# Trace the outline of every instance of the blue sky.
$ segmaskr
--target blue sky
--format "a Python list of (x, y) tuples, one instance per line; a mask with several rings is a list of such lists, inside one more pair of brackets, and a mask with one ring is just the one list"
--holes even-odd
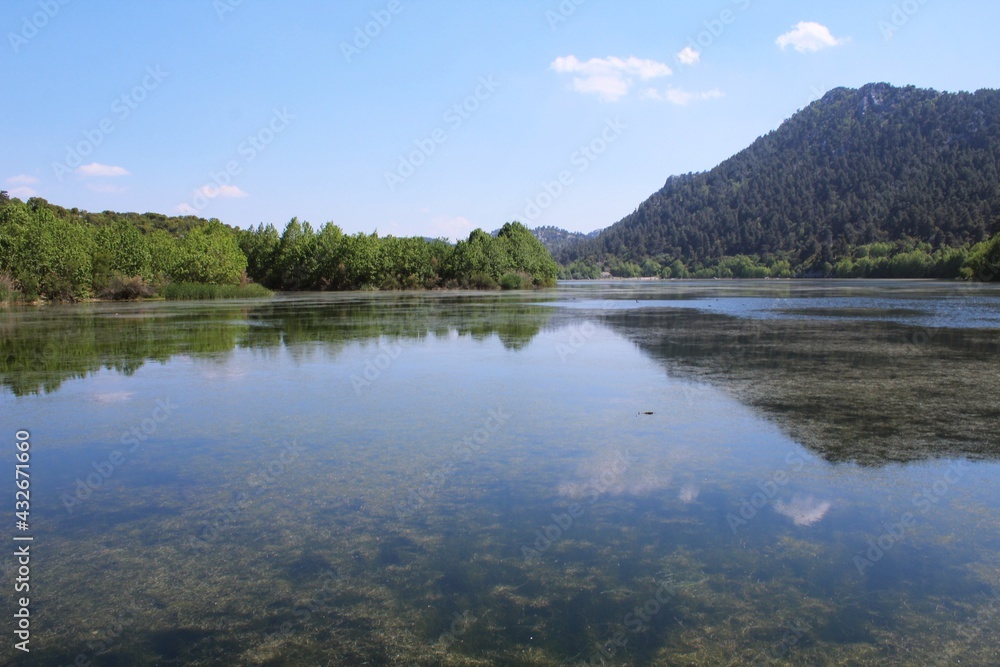
[(671, 175), (710, 169), (830, 89), (878, 81), (955, 91), (998, 87), (1000, 2), (982, 0), (939, 0), (808, 2), (785, 0), (717, 0), (706, 2), (579, 0), (344, 0), (179, 0), (131, 3), (108, 0), (5, 0), (0, 6), (0, 61), (6, 85), (0, 125), (0, 187), (22, 198), (39, 195), (57, 204), (91, 210), (193, 212), (244, 227), (265, 221), (282, 228), (293, 215), (317, 224), (333, 221), (348, 232), (459, 237), (478, 226), (491, 231), (510, 219), (586, 232), (609, 225), (632, 211)]

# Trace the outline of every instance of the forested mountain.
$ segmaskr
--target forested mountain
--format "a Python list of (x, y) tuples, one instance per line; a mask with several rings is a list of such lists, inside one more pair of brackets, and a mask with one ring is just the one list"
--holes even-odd
[(672, 177), (638, 209), (594, 238), (570, 244), (555, 253), (560, 262), (656, 267), (692, 270), (719, 265), (723, 258), (743, 257), (745, 265), (782, 266), (785, 274), (857, 275), (860, 259), (873, 266), (895, 254), (910, 253), (925, 275), (955, 274), (963, 260), (957, 252), (1000, 232), (1000, 90), (953, 94), (880, 83), (857, 89), (836, 88), (739, 153), (707, 172)]
[(596, 238), (603, 230), (597, 230), (589, 233), (575, 232), (568, 231), (554, 226), (541, 226), (531, 230), (535, 237), (554, 255), (559, 253), (574, 243), (588, 239)]

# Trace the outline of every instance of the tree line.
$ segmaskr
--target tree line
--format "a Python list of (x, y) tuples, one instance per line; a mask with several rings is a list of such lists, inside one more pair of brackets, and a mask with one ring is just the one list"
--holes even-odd
[(406, 238), (361, 233), (347, 235), (336, 224), (328, 223), (316, 230), (310, 224), (293, 218), (280, 235), (274, 226), (261, 224), (257, 228), (238, 232), (239, 243), (248, 260), (248, 275), (268, 288), (283, 290), (428, 289), (440, 288), (513, 289), (554, 286), (559, 267), (545, 248), (525, 226), (517, 222), (506, 223), (495, 236), (478, 229), (454, 245), (442, 239)]
[[(108, 211), (98, 214), (58, 207), (36, 197), (23, 202), (2, 192), (0, 196), (0, 302), (50, 300), (116, 299), (161, 296), (246, 296), (267, 293), (262, 287), (285, 290), (492, 288), (519, 289), (554, 285), (559, 269), (549, 253), (522, 224), (508, 222), (495, 237), (478, 230), (454, 246), (446, 241), (362, 234), (348, 235), (331, 222), (315, 231), (309, 223), (292, 219), (280, 235), (271, 224), (246, 231), (230, 227), (215, 219), (207, 220), (191, 216), (170, 217), (157, 214), (121, 214)], [(230, 289), (205, 289), (192, 286), (216, 286)], [(258, 289), (238, 289), (234, 286), (254, 286)]]
[(930, 244), (909, 239), (892, 242), (879, 242), (846, 248), (836, 263), (825, 262), (821, 265), (795, 266), (789, 253), (776, 253), (768, 255), (738, 255), (687, 263), (678, 258), (663, 264), (649, 257), (640, 262), (624, 260), (612, 255), (603, 256), (600, 262), (584, 259), (577, 259), (560, 268), (559, 279), (597, 279), (606, 274), (620, 278), (656, 277), (667, 279), (695, 279), (726, 278), (749, 279), (807, 277), (841, 278), (958, 279), (977, 281), (1000, 281), (1000, 233), (990, 239), (971, 246), (932, 248)]

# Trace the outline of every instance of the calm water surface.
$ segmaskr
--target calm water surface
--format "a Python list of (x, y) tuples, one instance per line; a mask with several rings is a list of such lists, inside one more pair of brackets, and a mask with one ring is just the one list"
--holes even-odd
[[(1000, 665), (1000, 288), (927, 282), (714, 282), (571, 283), (540, 293), (305, 294), (252, 302), (103, 304), (0, 311), (0, 423), (12, 472), (14, 433), (29, 429), (32, 443), (32, 653), (26, 659), (5, 640), (0, 655), (4, 664), (183, 665), (743, 665)], [(12, 546), (4, 551), (1, 585), (10, 593), (17, 575)], [(9, 593), (2, 598), (7, 619), (16, 611)]]

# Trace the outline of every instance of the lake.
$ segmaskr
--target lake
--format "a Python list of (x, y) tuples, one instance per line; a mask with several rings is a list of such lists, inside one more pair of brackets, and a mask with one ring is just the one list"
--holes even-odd
[[(309, 293), (258, 301), (103, 303), (0, 311), (0, 427), (7, 445), (7, 495), (13, 536), (15, 439), (19, 429), (31, 433), (31, 654), (13, 650), (11, 620), (0, 658), (14, 665), (691, 665), (986, 665), (1000, 662), (1000, 287), (912, 281), (570, 282), (545, 292)], [(18, 566), (12, 541), (3, 558), (4, 614), (12, 619)]]

